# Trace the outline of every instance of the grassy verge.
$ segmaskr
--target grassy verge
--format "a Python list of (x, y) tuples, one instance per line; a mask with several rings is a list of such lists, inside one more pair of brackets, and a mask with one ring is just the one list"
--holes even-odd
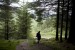
[[(49, 46), (53, 48), (55, 50), (75, 50), (75, 46), (71, 44), (66, 42), (65, 39), (61, 44), (60, 42), (55, 40), (54, 38), (48, 39), (46, 39), (42, 38), (40, 42), (41, 43), (45, 45), (45, 46)], [(36, 43), (36, 39), (32, 38), (31, 39), (23, 40), (25, 39), (15, 40), (0, 40), (0, 50), (15, 50), (17, 45), (18, 45), (23, 42), (28, 41), (30, 45), (31, 46), (32, 46), (36, 45), (37, 41)]]
[(16, 46), (25, 40), (0, 40), (0, 50), (16, 50)]
[[(53, 38), (49, 39), (41, 39), (40, 43), (44, 44), (45, 46), (49, 46), (53, 48), (55, 50), (75, 50), (75, 46), (71, 44), (66, 42), (65, 40), (61, 43), (58, 41), (57, 41)], [(29, 42), (30, 46), (32, 46), (36, 45), (37, 41), (36, 43), (36, 39), (30, 39)]]
[(57, 42), (54, 38), (52, 39), (47, 39), (49, 40), (42, 39), (41, 42), (42, 43), (45, 45), (52, 47), (54, 50), (75, 50), (75, 46), (71, 44), (66, 42), (67, 41), (63, 41), (61, 44), (58, 40)]

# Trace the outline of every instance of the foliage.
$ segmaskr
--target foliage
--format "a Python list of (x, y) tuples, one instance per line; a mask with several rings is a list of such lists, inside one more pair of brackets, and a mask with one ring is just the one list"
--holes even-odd
[(8, 0), (6, 2), (6, 0), (3, 2), (7, 3), (3, 5), (0, 9), (0, 24), (1, 22), (0, 27), (2, 27), (0, 30), (0, 39), (5, 39), (3, 38), (8, 39), (14, 39), (15, 38), (16, 39), (21, 38), (25, 38), (30, 35), (27, 35), (30, 33), (31, 21), (31, 14), (29, 14), (27, 8), (28, 10), (28, 3), (27, 3), (21, 7), (17, 9), (16, 10), (17, 11), (11, 11), (14, 10), (14, 9), (9, 6), (13, 1), (14, 3), (19, 1), (17, 0), (10, 1)]
[(16, 3), (20, 1), (18, 0), (12, 0), (9, 2), (16, 2)]
[(0, 40), (0, 50), (16, 50), (15, 46), (16, 48), (16, 45), (18, 45), (18, 41), (13, 41), (7, 40), (9, 41), (5, 40)]
[(11, 9), (9, 5), (11, 4), (9, 2), (11, 1), (7, 0), (8, 1), (5, 0), (4, 3), (7, 3), (3, 5), (2, 8), (3, 9), (0, 9), (1, 10), (0, 14), (0, 18), (3, 23), (4, 21), (4, 28), (3, 26), (4, 30), (4, 35), (6, 40), (7, 39), (8, 41), (9, 37), (8, 34), (9, 36), (9, 24), (11, 19), (13, 18), (11, 13)]
[[(49, 1), (49, 0), (46, 1), (46, 0), (41, 0), (41, 1), (40, 0), (37, 0), (37, 1), (33, 2), (32, 3), (29, 3), (29, 7), (31, 10), (34, 10), (35, 12), (34, 14), (36, 14), (36, 20), (37, 22), (41, 22), (43, 18), (44, 19), (44, 17), (46, 17), (46, 16), (49, 17), (50, 16), (50, 13), (49, 13), (50, 11), (54, 11), (55, 12), (54, 10), (57, 9), (54, 7), (55, 9), (53, 9), (53, 7), (54, 5), (57, 5), (55, 4), (55, 1), (51, 0)], [(49, 4), (54, 4), (53, 6), (52, 5), (50, 5), (51, 7), (49, 7)], [(46, 7), (48, 7), (47, 9)], [(53, 2), (51, 3), (51, 2)], [(53, 14), (52, 15), (53, 15)]]
[(33, 37), (36, 37), (36, 34), (40, 29), (42, 38), (50, 38), (55, 37), (55, 30), (56, 20), (54, 19), (56, 19), (55, 15), (54, 17), (46, 18), (48, 19), (41, 21), (43, 22), (37, 22), (36, 20), (32, 19), (32, 25), (31, 23), (32, 27), (32, 33)]
[(19, 33), (18, 31), (19, 35), (19, 37), (22, 38), (28, 38), (26, 37), (30, 35), (28, 35), (30, 32), (31, 22), (31, 18), (29, 12), (28, 14), (27, 5), (23, 5), (23, 7), (21, 7), (21, 8), (17, 10), (18, 18), (18, 19), (19, 31), (18, 29)]

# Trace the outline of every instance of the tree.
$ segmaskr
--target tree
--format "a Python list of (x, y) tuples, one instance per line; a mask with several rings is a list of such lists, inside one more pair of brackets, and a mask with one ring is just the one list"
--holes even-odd
[(8, 6), (12, 3), (11, 2), (10, 0), (4, 0), (2, 1), (3, 3), (4, 4), (0, 5), (1, 9), (0, 7), (1, 12), (0, 15), (0, 19), (2, 19), (1, 22), (2, 20), (5, 24), (4, 23), (5, 26), (4, 27), (5, 37), (4, 35), (5, 39), (7, 39), (8, 41), (9, 37), (10, 29), (9, 31), (10, 27), (9, 25), (11, 24), (9, 24), (11, 19), (13, 18), (12, 15), (12, 10), (11, 6)]
[(8, 34), (9, 36), (9, 20), (11, 19), (10, 15), (11, 16), (10, 8), (9, 4), (10, 6), (9, 0), (5, 1), (7, 0), (5, 0), (4, 3), (7, 3), (3, 5), (3, 9), (2, 12), (3, 10), (2, 18), (4, 19), (5, 25), (5, 39), (7, 39), (8, 41), (9, 37)]
[(64, 11), (64, 0), (63, 0), (62, 7), (62, 11), (61, 22), (61, 27), (60, 38), (60, 42), (62, 42), (62, 35), (63, 27), (63, 23)]
[(60, 7), (59, 2), (61, 1), (58, 0), (58, 4), (57, 13), (57, 21), (56, 25), (57, 23), (56, 30), (56, 40), (58, 40), (58, 34), (59, 22), (59, 5)]
[(74, 1), (72, 0), (71, 5), (72, 3), (72, 10), (71, 21), (70, 25), (71, 24), (70, 26), (70, 30), (69, 35), (68, 42), (70, 42), (74, 44), (75, 44), (75, 29), (74, 31), (75, 26), (74, 22), (75, 20), (74, 15), (75, 17), (74, 11), (75, 13), (75, 8)]
[[(58, 33), (57, 33), (59, 30), (57, 29), (60, 28), (61, 29), (60, 34), (60, 41), (62, 41), (62, 35), (64, 30), (65, 32), (65, 39), (67, 40), (68, 33), (69, 29), (68, 30), (70, 23), (70, 18), (72, 11), (72, 6), (71, 8), (72, 4), (71, 6), (71, 0), (59, 0), (61, 1), (58, 0), (59, 3), (58, 4), (59, 9), (57, 9), (58, 13), (56, 14), (58, 15), (57, 17), (58, 20), (58, 17), (59, 16), (59, 21), (57, 20), (57, 26), (56, 32), (56, 37), (58, 37)], [(58, 23), (59, 22), (59, 25)], [(58, 26), (59, 26), (60, 27), (58, 27)]]
[(10, 0), (10, 2), (16, 2), (16, 3), (20, 1), (18, 0)]
[[(47, 17), (45, 18), (50, 17), (51, 13), (50, 15), (50, 11), (54, 11), (55, 12), (57, 7), (53, 7), (57, 5), (57, 4), (56, 0), (38, 0), (36, 1), (28, 4), (31, 5), (28, 7), (32, 10), (35, 10), (35, 13), (33, 14), (36, 14), (36, 18), (38, 22), (41, 22), (45, 17)], [(48, 7), (48, 8), (47, 9), (47, 7)], [(53, 10), (53, 8), (54, 8), (54, 9)], [(52, 15), (53, 15), (53, 14), (52, 13)]]
[(69, 0), (66, 2), (68, 3), (67, 6), (67, 12), (66, 19), (66, 23), (65, 34), (65, 40), (67, 40), (68, 36), (67, 37), (68, 33), (68, 27), (69, 21), (68, 23), (69, 18), (68, 20), (69, 16)]
[(19, 20), (18, 18), (19, 26), (19, 38), (27, 38), (29, 36), (31, 24), (31, 18), (29, 13), (28, 12), (27, 7), (28, 9), (27, 5), (28, 4), (24, 5), (23, 4), (23, 8), (22, 6), (17, 12), (18, 16)]

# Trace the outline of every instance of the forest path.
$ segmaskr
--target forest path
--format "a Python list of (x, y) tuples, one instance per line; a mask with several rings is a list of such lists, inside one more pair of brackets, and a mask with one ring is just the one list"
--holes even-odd
[(22, 43), (16, 47), (16, 50), (53, 50), (51, 47), (47, 46), (46, 46), (43, 44), (42, 43), (36, 44), (32, 46), (29, 46), (31, 45), (27, 42), (29, 41), (26, 41)]

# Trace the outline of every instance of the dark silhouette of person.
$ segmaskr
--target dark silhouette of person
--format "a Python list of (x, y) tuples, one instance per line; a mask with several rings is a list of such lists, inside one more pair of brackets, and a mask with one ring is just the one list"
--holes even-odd
[(40, 30), (36, 35), (38, 42), (39, 44), (41, 37)]

